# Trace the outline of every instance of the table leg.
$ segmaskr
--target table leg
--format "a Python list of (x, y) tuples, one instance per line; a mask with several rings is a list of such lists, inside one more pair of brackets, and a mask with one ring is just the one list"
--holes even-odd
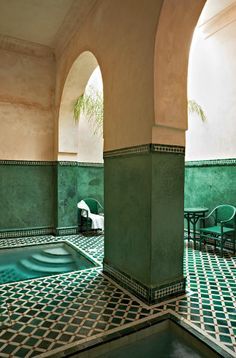
[(193, 217), (193, 236), (194, 246), (194, 250), (196, 250), (196, 219), (194, 214)]
[(190, 233), (190, 218), (188, 213), (187, 216), (187, 223), (188, 237), (188, 243), (191, 238)]

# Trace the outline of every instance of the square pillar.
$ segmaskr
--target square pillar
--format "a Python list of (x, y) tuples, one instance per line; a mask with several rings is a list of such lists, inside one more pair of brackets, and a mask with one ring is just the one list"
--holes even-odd
[(183, 232), (184, 210), (184, 147), (153, 144), (149, 144), (141, 146), (117, 150), (104, 153), (105, 165), (105, 246), (105, 252), (103, 268), (104, 273), (145, 302), (149, 304), (161, 302), (174, 296), (182, 295), (185, 291), (185, 280), (183, 276), (183, 259), (184, 249)]

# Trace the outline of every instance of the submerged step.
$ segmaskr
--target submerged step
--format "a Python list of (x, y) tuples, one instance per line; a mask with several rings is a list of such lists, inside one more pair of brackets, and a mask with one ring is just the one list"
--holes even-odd
[(42, 250), (42, 252), (49, 256), (71, 256), (71, 253), (64, 248), (62, 247), (56, 247), (54, 248), (50, 248)]
[(72, 255), (63, 256), (65, 255), (58, 255), (60, 256), (54, 255), (45, 255), (43, 251), (42, 253), (40, 253), (32, 255), (33, 262), (34, 261), (40, 263), (46, 264), (59, 265), (64, 264), (66, 265), (74, 262), (73, 257), (70, 256)]
[(20, 261), (20, 265), (24, 267), (23, 268), (28, 270), (31, 271), (37, 272), (50, 274), (53, 273), (61, 273), (70, 271), (74, 269), (74, 265), (68, 264), (69, 265), (53, 266), (48, 266), (45, 264), (38, 264), (28, 259), (24, 259)]

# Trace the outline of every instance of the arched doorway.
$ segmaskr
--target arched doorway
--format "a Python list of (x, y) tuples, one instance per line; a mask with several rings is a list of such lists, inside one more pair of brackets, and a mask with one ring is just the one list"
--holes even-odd
[(102, 130), (94, 134), (93, 125), (82, 111), (77, 117), (75, 107), (79, 99), (85, 96), (87, 90), (89, 91), (92, 82), (93, 89), (99, 87), (100, 94), (103, 91), (102, 78), (97, 59), (91, 52), (85, 51), (75, 60), (66, 78), (61, 98), (59, 113), (58, 156), (57, 175), (57, 233), (75, 233), (79, 231), (77, 212), (77, 203), (82, 199), (90, 197), (97, 200), (104, 206), (103, 152), (103, 135)]

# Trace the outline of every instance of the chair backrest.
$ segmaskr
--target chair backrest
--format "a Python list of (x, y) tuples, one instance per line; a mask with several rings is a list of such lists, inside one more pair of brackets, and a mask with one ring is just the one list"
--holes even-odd
[(215, 224), (216, 225), (222, 221), (226, 221), (230, 219), (231, 217), (232, 224), (235, 219), (236, 209), (235, 207), (231, 205), (225, 204), (226, 205), (221, 205), (217, 206), (214, 210)]
[(88, 206), (89, 206), (91, 213), (96, 214), (98, 214), (98, 209), (103, 207), (101, 205), (96, 199), (90, 198), (85, 198), (87, 199), (83, 199)]

